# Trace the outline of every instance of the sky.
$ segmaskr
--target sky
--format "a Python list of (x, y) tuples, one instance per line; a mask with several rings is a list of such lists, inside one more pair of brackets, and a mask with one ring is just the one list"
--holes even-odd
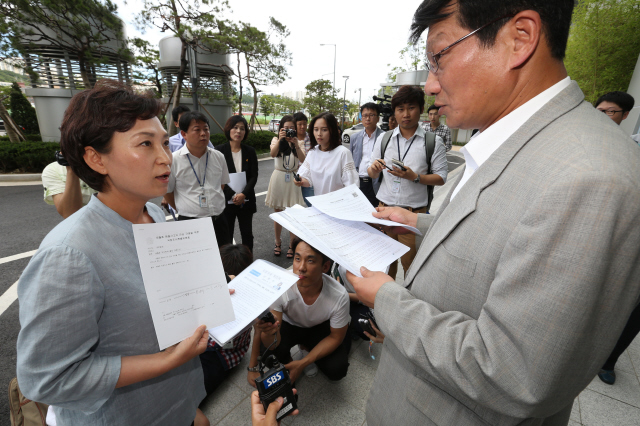
[[(340, 97), (344, 94), (345, 80), (342, 76), (348, 76), (346, 98), (354, 102), (359, 102), (359, 92), (353, 93), (361, 88), (362, 103), (370, 100), (384, 82), (390, 69), (394, 66), (403, 64), (398, 52), (406, 46), (413, 14), (421, 2), (405, 0), (388, 1), (328, 0), (312, 2), (305, 1), (257, 0), (229, 0), (230, 8), (224, 17), (233, 20), (247, 22), (263, 31), (267, 31), (271, 15), (290, 29), (290, 36), (284, 41), (292, 56), (292, 65), (288, 67), (289, 79), (277, 86), (262, 87), (263, 93), (281, 94), (288, 91), (304, 90), (305, 86), (313, 80), (324, 78), (333, 82), (334, 60), (334, 46), (320, 46), (320, 44), (336, 44), (335, 86), (340, 90)], [(149, 28), (143, 34), (135, 27), (134, 20), (139, 13), (143, 2), (116, 0), (119, 15), (127, 24), (126, 32), (129, 37), (138, 36), (157, 46), (158, 41), (167, 34)], [(231, 69), (235, 69), (235, 62), (233, 57)]]

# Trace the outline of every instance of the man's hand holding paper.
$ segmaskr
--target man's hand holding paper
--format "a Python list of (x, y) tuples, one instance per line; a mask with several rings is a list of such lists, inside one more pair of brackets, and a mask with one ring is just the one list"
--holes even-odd
[[(374, 217), (379, 219), (392, 221), (402, 225), (407, 225), (415, 228), (417, 225), (417, 219), (418, 215), (405, 209), (398, 207), (376, 207), (377, 212), (373, 213)], [(383, 226), (383, 229), (395, 234), (407, 234), (412, 232), (404, 226)]]

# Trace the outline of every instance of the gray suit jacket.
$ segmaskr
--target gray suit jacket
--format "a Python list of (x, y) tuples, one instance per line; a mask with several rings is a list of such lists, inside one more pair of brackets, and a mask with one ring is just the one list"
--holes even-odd
[(589, 384), (610, 353), (640, 295), (640, 149), (611, 120), (586, 103), (578, 84), (574, 83), (550, 101), (495, 151), (470, 179), (451, 202), (449, 195), (434, 218), (421, 214), (418, 224), (427, 234), (407, 275), (409, 290), (390, 281), (381, 288), (375, 299), (375, 317), (386, 337), (380, 363), (367, 405), (367, 425), (567, 425), (574, 398)]
[[(363, 139), (365, 130), (363, 129), (352, 136), (350, 143), (350, 148), (354, 161), (355, 166), (357, 171), (359, 171), (359, 166), (361, 162), (363, 153)], [(377, 127), (373, 137), (374, 142), (381, 135), (385, 133), (383, 130)], [(377, 178), (374, 182), (374, 189), (377, 194), (380, 184)], [(371, 155), (370, 151), (367, 155)]]

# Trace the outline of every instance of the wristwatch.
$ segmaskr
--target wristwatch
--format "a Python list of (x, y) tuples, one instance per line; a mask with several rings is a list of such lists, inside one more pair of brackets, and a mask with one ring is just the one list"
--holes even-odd
[(247, 367), (247, 371), (252, 372), (260, 372), (259, 367), (257, 366), (253, 367)]
[(415, 183), (420, 183), (420, 174), (417, 174), (417, 177), (412, 181)]

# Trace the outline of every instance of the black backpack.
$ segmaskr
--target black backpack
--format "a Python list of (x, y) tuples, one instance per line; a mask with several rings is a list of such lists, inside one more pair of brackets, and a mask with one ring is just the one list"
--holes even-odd
[[(433, 133), (425, 131), (425, 145), (427, 164), (427, 174), (432, 174), (431, 163), (432, 156), (434, 152), (435, 148), (436, 139), (436, 135)], [(394, 131), (392, 130), (386, 132), (383, 136), (381, 143), (381, 155), (384, 159), (384, 154)], [(434, 185), (427, 185), (428, 191), (428, 196), (427, 211), (429, 213), (431, 202), (433, 198)], [(381, 184), (383, 179), (384, 173), (380, 172), (379, 183)]]

